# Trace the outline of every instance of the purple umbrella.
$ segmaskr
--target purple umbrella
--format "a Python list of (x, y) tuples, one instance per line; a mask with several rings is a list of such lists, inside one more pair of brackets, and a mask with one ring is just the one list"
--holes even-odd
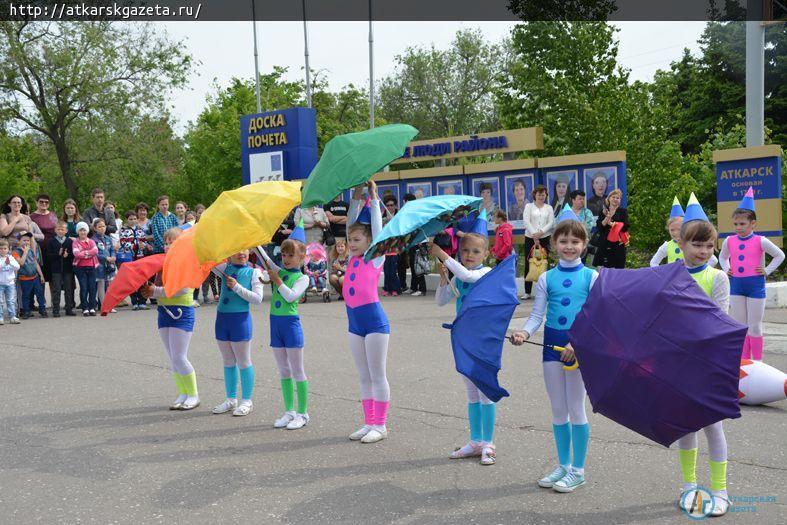
[(678, 438), (721, 420), (740, 417), (738, 387), (741, 350), (747, 328), (724, 313), (700, 288), (686, 270), (681, 261), (664, 266), (634, 270), (603, 269), (570, 331), (570, 341), (576, 353), (593, 410), (642, 435), (667, 447)]

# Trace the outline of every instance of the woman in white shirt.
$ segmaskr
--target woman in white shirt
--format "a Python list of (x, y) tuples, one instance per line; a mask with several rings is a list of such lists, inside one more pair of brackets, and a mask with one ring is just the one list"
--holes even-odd
[(298, 208), (295, 213), (294, 220), (296, 227), (302, 218), (305, 225), (303, 225), (306, 235), (307, 244), (316, 243), (324, 244), (323, 241), (324, 230), (329, 227), (329, 221), (324, 211), (321, 207), (314, 206), (306, 208)]
[[(544, 185), (537, 185), (531, 193), (533, 202), (528, 203), (525, 207), (523, 215), (523, 220), (525, 227), (525, 275), (528, 273), (530, 253), (534, 246), (539, 246), (548, 252), (550, 236), (554, 226), (554, 212), (552, 206), (547, 203), (548, 191)], [(525, 282), (525, 292), (521, 299), (525, 300), (529, 298), (532, 290), (532, 282)]]

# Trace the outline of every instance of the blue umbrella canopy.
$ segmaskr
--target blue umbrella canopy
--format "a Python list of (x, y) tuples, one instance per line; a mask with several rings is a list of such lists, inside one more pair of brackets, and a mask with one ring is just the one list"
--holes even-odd
[(365, 260), (368, 261), (376, 257), (393, 252), (399, 253), (435, 235), (472, 212), (478, 210), (482, 201), (481, 197), (473, 197), (461, 195), (442, 195), (422, 198), (407, 202), (385, 226), (365, 253)]
[(491, 400), (496, 402), (510, 394), (498, 384), (497, 375), (501, 367), (501, 356), (507, 330), (514, 312), (519, 303), (516, 292), (516, 255), (511, 255), (478, 280), (464, 298), (454, 323), (442, 325), (451, 330), (452, 349), (457, 371), (467, 377)]
[(570, 329), (570, 340), (580, 363), (580, 369), (593, 410), (666, 447), (682, 436), (724, 419), (740, 417), (738, 394), (740, 356), (747, 328), (724, 313), (699, 287), (680, 261), (672, 264), (635, 270), (602, 269), (582, 309)]

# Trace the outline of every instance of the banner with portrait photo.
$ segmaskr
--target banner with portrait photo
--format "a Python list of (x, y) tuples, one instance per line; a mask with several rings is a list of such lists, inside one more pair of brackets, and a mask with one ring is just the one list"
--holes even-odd
[(548, 202), (552, 207), (557, 215), (566, 203), (569, 203), (569, 196), (571, 192), (579, 188), (578, 173), (577, 169), (564, 170), (546, 171), (545, 176), (546, 184), (548, 192)]
[(535, 173), (522, 173), (514, 175), (508, 175), (504, 177), (505, 185), (505, 203), (509, 221), (514, 229), (524, 229), (523, 215), (526, 204), (531, 201), (532, 192), (535, 186)]
[(406, 185), (406, 192), (414, 195), (418, 199), (432, 196), (432, 187), (431, 182), (425, 181), (420, 182), (408, 182)]
[(436, 181), (436, 185), (437, 195), (464, 195), (464, 181), (460, 179), (451, 179), (449, 180), (440, 180)]
[(500, 208), (500, 179), (497, 177), (481, 177), (473, 179), (471, 184), (472, 188), (472, 196), (482, 197), (481, 209), (486, 209), (488, 218), (489, 229), (492, 230), (496, 227), (493, 218), (494, 213)]
[(605, 200), (610, 191), (618, 188), (617, 166), (600, 166), (600, 167), (583, 168), (583, 176), (585, 188), (587, 208), (597, 217), (600, 215), (603, 209)]
[(400, 191), (399, 184), (394, 183), (392, 184), (377, 184), (377, 192), (382, 203), (388, 195), (392, 195), (396, 199), (397, 207), (401, 207), (402, 203), (400, 199)]

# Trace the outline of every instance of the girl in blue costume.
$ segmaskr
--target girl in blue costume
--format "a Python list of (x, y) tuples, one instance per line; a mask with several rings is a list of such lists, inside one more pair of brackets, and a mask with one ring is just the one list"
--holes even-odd
[[(180, 394), (174, 403), (170, 406), (170, 410), (190, 410), (199, 406), (200, 402), (198, 394), (195, 371), (188, 359), (189, 344), (192, 336), (195, 318), (192, 296), (193, 290), (189, 288), (185, 288), (178, 291), (171, 297), (166, 297), (160, 273), (156, 277), (156, 285), (147, 285), (140, 289), (140, 293), (145, 299), (152, 298), (158, 299), (158, 327), (161, 338), (170, 361), (174, 379)], [(179, 228), (170, 228), (164, 232), (165, 252), (183, 231)]]
[[(450, 257), (437, 245), (431, 244), (429, 253), (443, 263), (440, 268), (441, 281), (436, 293), (437, 306), (443, 306), (456, 298), (456, 313), (460, 310), (464, 298), (478, 280), (492, 269), (482, 264), (488, 254), (488, 231), (486, 210), (482, 210), (471, 230), (462, 237), (460, 248), (461, 263)], [(450, 454), (450, 459), (457, 459), (481, 456), (481, 465), (493, 465), (496, 461), (496, 451), (493, 442), (496, 413), (496, 404), (487, 398), (470, 379), (462, 375), (468, 398), (468, 416), (470, 427), (470, 441)], [(451, 272), (454, 276), (449, 282), (447, 271)]]
[[(551, 488), (559, 492), (570, 492), (585, 484), (584, 470), (589, 438), (589, 427), (585, 410), (586, 391), (580, 371), (571, 365), (575, 363), (573, 351), (570, 346), (568, 334), (575, 318), (583, 306), (598, 275), (597, 271), (585, 268), (580, 258), (588, 243), (587, 231), (572, 210), (567, 205), (558, 218), (558, 223), (552, 236), (552, 245), (560, 259), (558, 265), (540, 276), (537, 285), (533, 310), (523, 330), (512, 335), (512, 344), (521, 345), (538, 330), (546, 313), (544, 344), (566, 347), (562, 353), (545, 346), (543, 350), (543, 365), (544, 379), (552, 410), (552, 426), (557, 449), (559, 465), (552, 471), (537, 482), (540, 487)], [(573, 442), (573, 461), (570, 455)]]
[[(220, 299), (218, 304), (215, 325), (215, 336), (223, 359), (226, 400), (212, 409), (214, 414), (220, 414), (232, 411), (232, 416), (247, 416), (253, 409), (253, 404), (251, 399), (255, 378), (251, 357), (251, 343), (253, 328), (250, 304), (261, 304), (263, 297), (262, 271), (248, 266), (249, 250), (244, 250), (230, 257), (229, 263), (220, 264), (214, 270), (223, 275)], [(237, 402), (238, 374), (241, 382), (241, 403)]]

